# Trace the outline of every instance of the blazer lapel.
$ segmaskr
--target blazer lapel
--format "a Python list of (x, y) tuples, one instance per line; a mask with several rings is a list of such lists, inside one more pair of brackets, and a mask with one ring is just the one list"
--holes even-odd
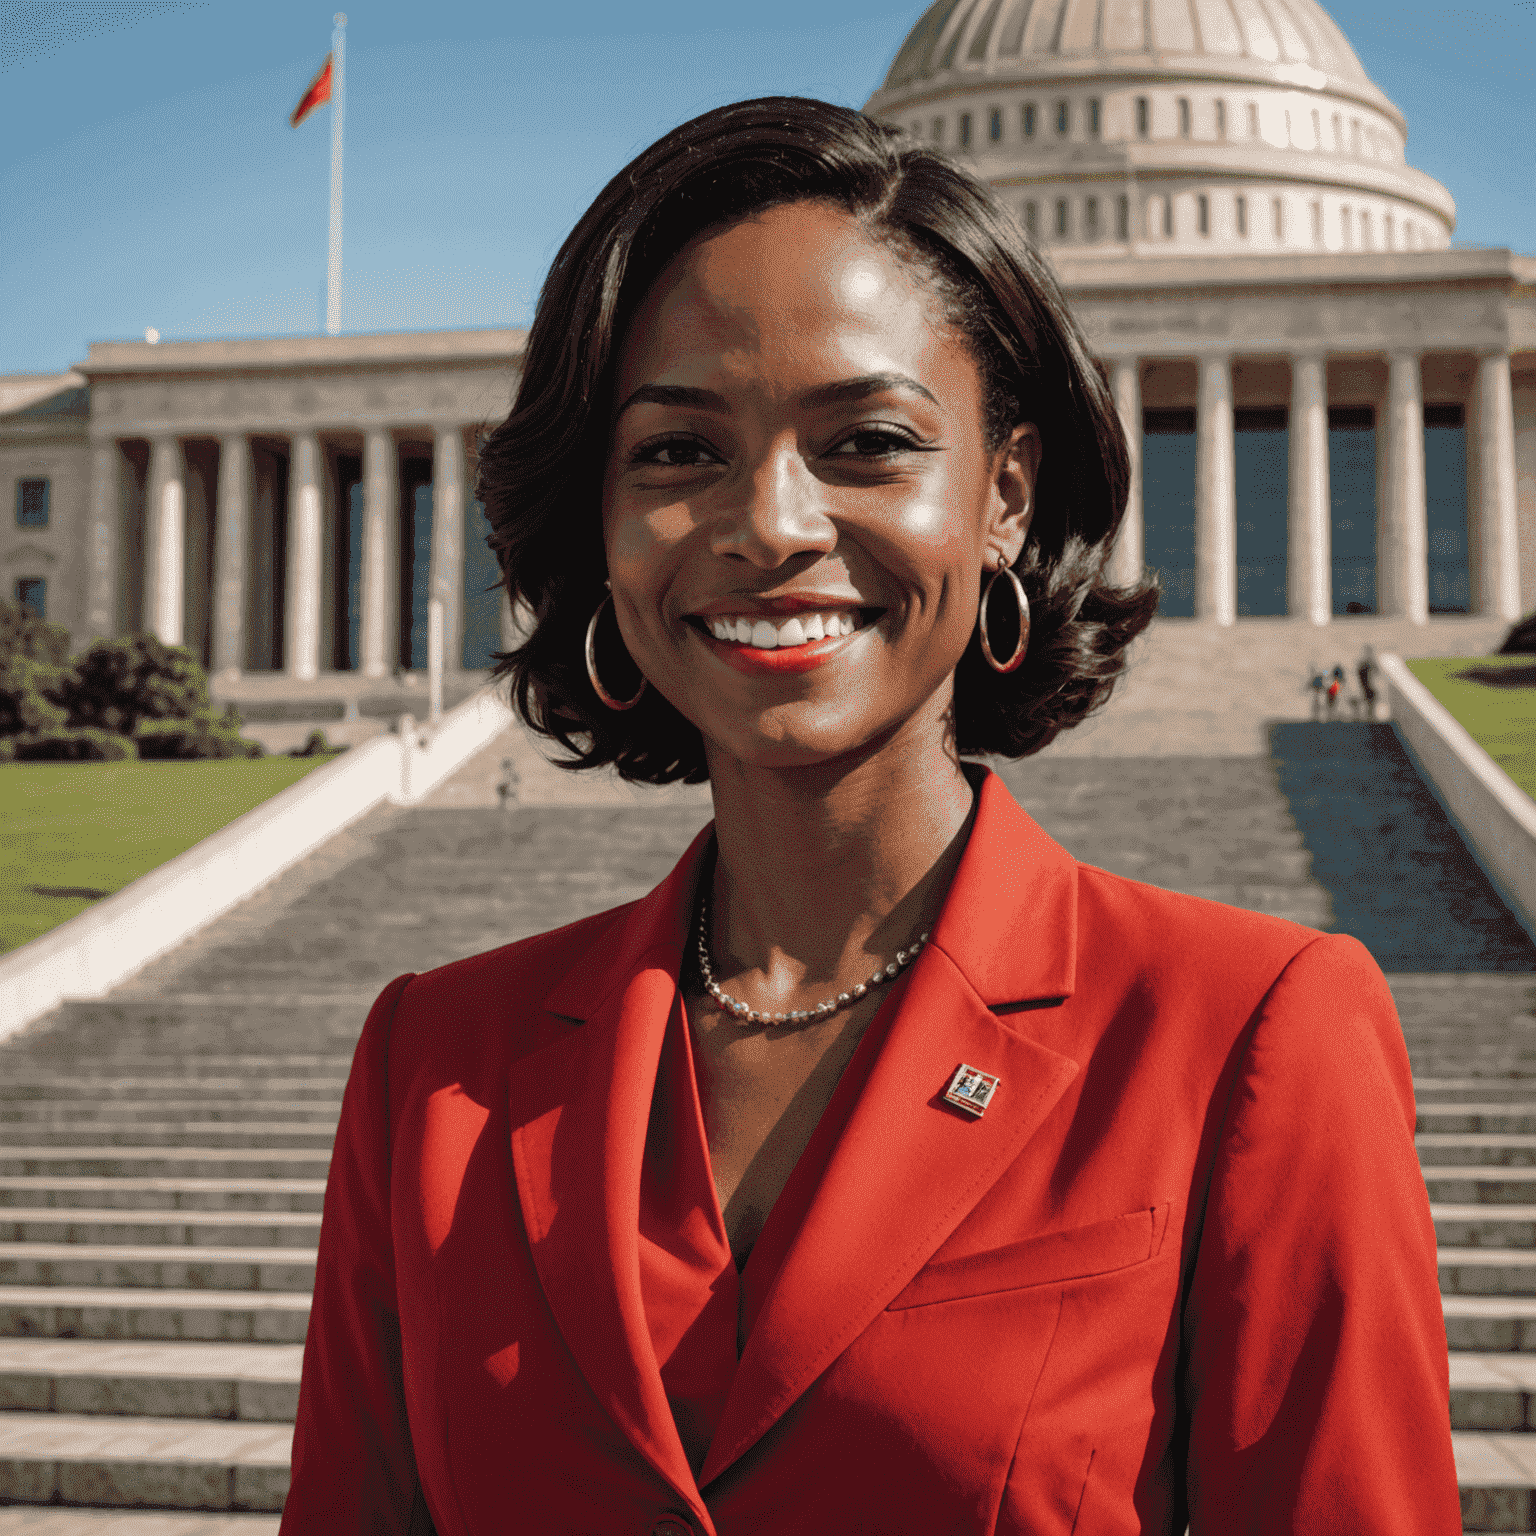
[[(698, 1482), (704, 1486), (753, 1445), (909, 1281), (1026, 1146), (1079, 1070), (1076, 1062), (1028, 1037), (1029, 1011), (1010, 1012), (1007, 1005), (1058, 1003), (1073, 991), (1076, 930), (1076, 863), (1023, 813), (996, 775), (987, 774), (968, 845), (930, 943), (913, 967), (902, 1003), (745, 1347), (724, 1413)], [(1001, 1079), (993, 1101), (979, 1120), (945, 1102), (942, 1093), (962, 1061)]]
[(548, 1011), (585, 1023), (517, 1064), (509, 1087), (512, 1156), (518, 1195), (539, 1280), (567, 1345), (596, 1397), (647, 1460), (691, 1504), (698, 1504), (696, 1485), (667, 1402), (644, 1311), (640, 1282), (638, 1222), (640, 1180), (648, 1117), (664, 1036), (674, 1001), (698, 864), (713, 832), (707, 825), (665, 882), (602, 929), (543, 1004)]

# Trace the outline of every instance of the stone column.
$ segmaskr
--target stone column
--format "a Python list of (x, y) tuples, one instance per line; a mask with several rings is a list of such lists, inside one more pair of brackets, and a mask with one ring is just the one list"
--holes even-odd
[(284, 623), (284, 660), (286, 673), (295, 680), (315, 679), (319, 670), (322, 597), (323, 526), (320, 443), (313, 433), (304, 433), (291, 439), (290, 480), (288, 507), (287, 568)]
[(380, 678), (388, 674), (398, 660), (399, 531), (400, 525), (397, 446), (389, 430), (375, 427), (365, 434), (363, 455), (364, 509), (361, 545), (361, 613), (358, 666), (365, 677)]
[(183, 639), (185, 510), (185, 460), (179, 439), (163, 435), (152, 440), (147, 505), (145, 552), (145, 626), (167, 645), (180, 645)]
[(212, 668), (216, 674), (237, 676), (246, 664), (246, 612), (248, 604), (253, 466), (249, 439), (237, 433), (221, 439), (217, 486), (214, 595), (212, 630)]
[(115, 439), (95, 440), (91, 446), (91, 490), (86, 625), (87, 639), (112, 638), (117, 634), (117, 571), (122, 490), (122, 456)]
[(1475, 523), (1472, 542), (1477, 554), (1475, 610), (1511, 622), (1521, 617), (1517, 490), (1512, 385), (1509, 354), (1501, 352), (1478, 358), (1473, 413), (1476, 441), (1468, 443), (1469, 460), (1475, 455), (1475, 472), (1471, 477), (1477, 502), (1467, 510)]
[(1289, 439), (1288, 614), (1320, 626), (1331, 621), (1331, 509), (1328, 454), (1326, 358), (1321, 354), (1293, 357)]
[(1128, 586), (1141, 579), (1144, 562), (1144, 535), (1142, 477), (1142, 411), (1140, 389), (1139, 358), (1120, 358), (1112, 364), (1111, 389), (1127, 442), (1130, 464), (1129, 486), (1125, 513), (1109, 564), (1109, 580), (1117, 586)]
[(1224, 355), (1206, 355), (1199, 358), (1195, 556), (1195, 616), (1222, 625), (1232, 625), (1236, 615), (1236, 520), (1231, 359)]
[(1415, 623), (1424, 623), (1428, 617), (1427, 522), (1421, 366), (1418, 352), (1396, 352), (1390, 355), (1382, 457), (1384, 468), (1377, 542), (1379, 610), (1386, 615), (1406, 617)]
[(463, 655), (464, 529), (465, 517), (465, 447), (462, 429), (455, 424), (435, 431), (433, 465), (430, 594), (444, 603), (444, 644), (445, 666), (448, 671), (462, 671)]

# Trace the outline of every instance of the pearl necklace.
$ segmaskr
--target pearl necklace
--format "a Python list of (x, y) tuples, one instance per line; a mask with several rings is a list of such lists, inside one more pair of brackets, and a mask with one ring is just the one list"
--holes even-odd
[(698, 966), (707, 990), (726, 1012), (747, 1024), (768, 1023), (773, 1024), (800, 1023), (827, 1018), (866, 996), (871, 989), (892, 980), (912, 961), (930, 937), (926, 931), (906, 949), (897, 951), (896, 960), (878, 969), (866, 980), (811, 1009), (786, 1012), (759, 1011), (725, 993), (715, 981), (708, 950), (710, 900), (707, 886), (701, 901), (697, 943)]

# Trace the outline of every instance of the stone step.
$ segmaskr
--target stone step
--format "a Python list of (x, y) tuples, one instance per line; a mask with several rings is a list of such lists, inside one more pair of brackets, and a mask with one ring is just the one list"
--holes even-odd
[(280, 1518), (264, 1514), (140, 1512), (117, 1510), (12, 1506), (0, 1509), (0, 1536), (279, 1536)]
[(1536, 1167), (1514, 1167), (1486, 1164), (1478, 1166), (1455, 1165), (1447, 1163), (1422, 1168), (1431, 1202), (1451, 1204), (1485, 1204), (1492, 1206), (1536, 1203)]
[[(0, 1339), (0, 1410), (34, 1412), (291, 1423), (296, 1415), (303, 1349), (301, 1345), (182, 1342), (130, 1343), (95, 1340)], [(1468, 1426), (1504, 1428), (1507, 1411), (1494, 1423)]]
[(1415, 1141), (1421, 1164), (1426, 1168), (1455, 1164), (1466, 1165), (1478, 1164), (1508, 1167), (1536, 1167), (1536, 1135), (1513, 1133), (1444, 1133), (1428, 1132), (1416, 1135)]
[[(1453, 1248), (1441, 1246), (1437, 1254), (1441, 1290), (1444, 1296), (1489, 1296), (1536, 1297), (1536, 1250), (1469, 1247)], [(7, 1250), (0, 1247), (0, 1275), (4, 1274), (4, 1256)]]
[(339, 1115), (340, 1102), (266, 1100), (254, 1097), (247, 1099), (162, 1100), (138, 1102), (69, 1100), (0, 1101), (0, 1128), (11, 1129), (23, 1126), (129, 1126), (166, 1123), (182, 1127), (206, 1124), (242, 1125), (265, 1122), (335, 1127)]
[(318, 1212), (322, 1209), (325, 1179), (234, 1179), (170, 1177), (103, 1177), (46, 1175), (0, 1177), (0, 1210), (196, 1211), (211, 1212)]
[(1497, 1100), (1507, 1096), (1528, 1101), (1536, 1090), (1536, 1079), (1516, 1076), (1486, 1077), (1416, 1077), (1413, 1081), (1415, 1096), (1432, 1095), (1435, 1102), (1440, 1102), (1439, 1095), (1475, 1096), (1480, 1099)]
[(0, 1211), (0, 1245), (26, 1243), (209, 1248), (287, 1248), (315, 1250), (321, 1219), (318, 1213), (249, 1213), (239, 1217), (223, 1211), (187, 1211), (130, 1214), (120, 1211), (85, 1208), (34, 1212)]
[(1536, 1354), (1450, 1352), (1449, 1361), (1452, 1429), (1506, 1432), (1536, 1431)]
[[(138, 1105), (142, 1102), (187, 1104), (244, 1102), (250, 1092), (250, 1077), (189, 1076), (134, 1077), (126, 1074), (117, 1078), (64, 1078), (48, 1076), (11, 1076), (0, 1081), (0, 1103), (9, 1105), (35, 1102)], [(286, 1103), (309, 1102), (339, 1109), (346, 1075), (335, 1078), (316, 1077), (311, 1079), (271, 1078), (261, 1080), (263, 1092)]]
[(1536, 1298), (1505, 1295), (1467, 1295), (1441, 1293), (1449, 1349), (1477, 1353), (1536, 1352)]
[(103, 1148), (0, 1147), (0, 1178), (29, 1177), (166, 1178), (325, 1179), (330, 1155), (309, 1149), (260, 1149), (207, 1147)]
[(1422, 1133), (1516, 1133), (1527, 1134), (1536, 1133), (1536, 1103), (1514, 1101), (1506, 1104), (1488, 1103), (1453, 1103), (1421, 1104), (1417, 1106), (1418, 1130)]
[[(236, 1093), (255, 1076), (273, 1082), (307, 1083), (337, 1092), (344, 1088), (352, 1054), (227, 1054), (210, 1051), (191, 1056), (129, 1048), (120, 1053), (127, 1058), (128, 1071), (120, 1078), (115, 1073), (98, 1071), (88, 1078), (74, 1078), (83, 1085), (118, 1082), (130, 1090), (158, 1088), (174, 1082), (225, 1084)], [(5, 1043), (9, 1079), (21, 1083), (56, 1083), (70, 1078), (69, 1066), (76, 1058), (73, 1033), (57, 1025), (34, 1039), (29, 1035)], [(99, 1067), (104, 1057), (93, 1057), (91, 1065)], [(210, 1038), (217, 1038), (216, 1026), (209, 1030)]]
[(248, 1343), (303, 1344), (311, 1302), (309, 1292), (262, 1292), (44, 1286), (0, 1286), (0, 1338), (76, 1338), (126, 1340), (196, 1340)]
[(1536, 1435), (1452, 1432), (1460, 1492), (1464, 1533), (1504, 1532), (1528, 1532), (1536, 1529)]
[(217, 1291), (312, 1292), (316, 1257), (314, 1249), (260, 1248), (119, 1247), (63, 1243), (11, 1243), (0, 1245), (0, 1300), (8, 1287), (101, 1287), (117, 1290), (133, 1288)]
[(124, 1125), (76, 1120), (61, 1126), (33, 1122), (21, 1125), (0, 1124), (0, 1158), (12, 1147), (134, 1148), (329, 1149), (334, 1141), (334, 1127), (309, 1123), (269, 1122), (229, 1125), (213, 1122), (151, 1123)]
[(1450, 1248), (1482, 1247), (1521, 1250), (1536, 1249), (1536, 1204), (1499, 1206), (1473, 1203), (1469, 1204), (1431, 1204), (1431, 1211), (1439, 1243)]
[(280, 1511), (288, 1488), (293, 1426), (188, 1421), (184, 1419), (90, 1417), (78, 1415), (16, 1413), (0, 1415), (0, 1502), (19, 1504), (71, 1503), (105, 1507)]

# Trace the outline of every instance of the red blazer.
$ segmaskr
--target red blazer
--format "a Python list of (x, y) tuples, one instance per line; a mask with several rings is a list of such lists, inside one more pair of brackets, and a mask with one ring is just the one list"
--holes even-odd
[[(956, 880), (746, 1348), (701, 1476), (691, 1473), (651, 1352), (638, 1281), (637, 1194), (649, 1106), (709, 828), (651, 896), (583, 922), (389, 985), (367, 1019), (346, 1093), (329, 1177), (283, 1536), (438, 1530), (439, 1536), (502, 1533), (1086, 1533), (1323, 1533), (1442, 1536), (1461, 1530), (1434, 1233), (1415, 1152), (1410, 1065), (1385, 979), (1357, 941), (1147, 886), (1074, 862), (988, 777)], [(941, 1092), (961, 1061), (999, 1076), (1001, 1086), (981, 1119), (944, 1104)]]

